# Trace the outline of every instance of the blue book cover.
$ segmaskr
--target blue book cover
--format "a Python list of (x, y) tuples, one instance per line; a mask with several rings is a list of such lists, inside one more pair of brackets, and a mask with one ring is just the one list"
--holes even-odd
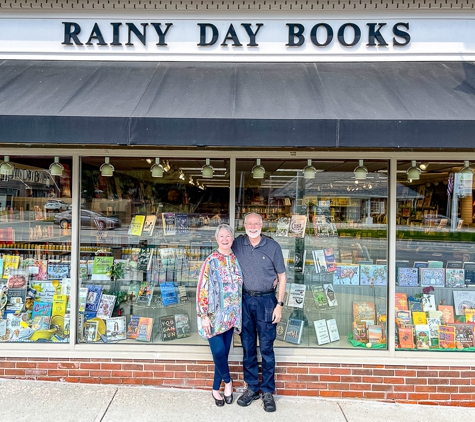
[(48, 280), (56, 280), (54, 279), (60, 280), (64, 278), (69, 278), (70, 266), (68, 263), (48, 263), (47, 271), (48, 273)]
[(178, 304), (178, 296), (176, 290), (175, 284), (172, 282), (165, 282), (160, 284), (162, 299), (163, 306), (168, 306), (176, 304)]
[(397, 284), (400, 286), (409, 287), (413, 286), (417, 286), (419, 285), (418, 274), (418, 268), (410, 268), (400, 267), (402, 268), (397, 268)]
[(304, 321), (296, 319), (291, 318), (288, 322), (286, 331), (285, 336), (285, 341), (291, 343), (296, 344), (300, 344), (303, 330), (304, 322)]
[(51, 302), (34, 301), (32, 313), (32, 319), (36, 316), (51, 316), (52, 310), (52, 302)]
[(85, 307), (86, 311), (97, 312), (99, 305), (103, 287), (99, 285), (87, 285), (85, 286), (89, 289), (88, 290), (86, 301), (86, 305)]

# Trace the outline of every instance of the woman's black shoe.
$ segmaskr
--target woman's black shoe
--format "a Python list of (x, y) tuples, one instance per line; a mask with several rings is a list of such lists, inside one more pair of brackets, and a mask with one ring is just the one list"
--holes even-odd
[(225, 402), (225, 400), (221, 398), (222, 399), (216, 399), (212, 391), (213, 400), (214, 398), (216, 406), (220, 407), (224, 406)]
[[(232, 404), (233, 402), (233, 393), (231, 390), (231, 395), (228, 396), (224, 395), (224, 399), (227, 405), (228, 404)], [(230, 381), (231, 383), (232, 385), (232, 380)]]

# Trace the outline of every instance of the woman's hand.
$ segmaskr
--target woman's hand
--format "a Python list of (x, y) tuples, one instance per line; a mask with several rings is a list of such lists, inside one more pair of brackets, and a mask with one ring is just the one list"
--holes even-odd
[(203, 316), (202, 318), (201, 316), (202, 327), (206, 335), (211, 335), (211, 326), (212, 328), (211, 322), (208, 316)]

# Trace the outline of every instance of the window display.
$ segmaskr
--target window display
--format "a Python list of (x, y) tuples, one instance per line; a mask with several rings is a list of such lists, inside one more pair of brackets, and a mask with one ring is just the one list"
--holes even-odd
[(1, 178), (0, 183), (0, 273), (3, 281), (0, 293), (0, 342), (69, 342), (70, 309), (69, 300), (71, 285), (71, 237), (70, 224), (62, 225), (58, 223), (61, 215), (67, 213), (71, 205), (71, 159), (64, 157), (23, 157), (12, 156), (6, 157), (0, 167)]
[[(167, 343), (206, 344), (198, 334), (196, 323), (196, 289), (200, 270), (204, 260), (215, 246), (214, 238), (215, 228), (221, 223), (229, 223), (229, 163), (223, 160), (176, 159), (156, 160), (142, 159), (110, 158), (108, 164), (114, 168), (109, 177), (102, 175), (100, 158), (85, 156), (82, 160), (82, 176), (81, 187), (83, 208), (81, 212), (81, 233), (78, 341), (90, 343), (114, 343), (120, 341), (125, 344), (144, 343)], [(209, 166), (213, 170), (209, 178)]]
[[(474, 270), (475, 252), (472, 235), (473, 217), (473, 172), (469, 167), (469, 163), (439, 162), (421, 162), (417, 178), (402, 181), (403, 196), (398, 198), (397, 213), (396, 307), (396, 347), (401, 350), (438, 350), (455, 349), (467, 351), (475, 349), (472, 313), (475, 313), (475, 292), (469, 289), (475, 285)], [(403, 170), (410, 165), (414, 167), (420, 163), (399, 161), (397, 166)]]
[[(287, 287), (282, 318), (277, 331), (276, 347), (293, 347), (297, 346), (344, 348), (363, 347), (386, 348), (387, 283), (386, 251), (387, 161), (364, 162), (372, 171), (365, 170), (364, 179), (355, 171), (346, 170), (358, 167), (359, 162), (328, 161), (268, 160), (261, 159), (259, 164), (264, 170), (264, 176), (256, 179), (249, 160), (237, 160), (236, 213), (236, 233), (244, 233), (243, 224), (246, 213), (255, 212), (263, 217), (263, 233), (275, 239), (281, 245), (286, 263)], [(307, 168), (310, 163), (315, 171), (310, 172)], [(235, 344), (239, 344), (239, 339), (235, 337)]]

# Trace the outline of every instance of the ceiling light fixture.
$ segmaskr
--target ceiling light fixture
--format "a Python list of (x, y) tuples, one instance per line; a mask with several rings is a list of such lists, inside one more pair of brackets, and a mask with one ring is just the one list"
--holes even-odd
[(461, 181), (470, 180), (468, 179), (473, 179), (473, 173), (474, 173), (473, 169), (470, 168), (470, 163), (467, 159), (465, 162), (464, 160), (464, 166), (460, 171), (460, 177)]
[(359, 164), (354, 170), (354, 176), (356, 180), (362, 180), (366, 179), (368, 172), (367, 168), (363, 165), (363, 160), (359, 160)]
[(264, 168), (261, 164), (261, 160), (259, 159), (256, 160), (256, 164), (252, 169), (252, 174), (254, 179), (260, 179), (264, 178), (265, 173), (265, 169)]
[(153, 178), (159, 178), (163, 177), (163, 173), (164, 169), (162, 165), (160, 164), (160, 160), (159, 158), (155, 158), (155, 164), (153, 164), (150, 170)]
[(210, 164), (210, 159), (208, 158), (206, 158), (206, 164), (201, 168), (203, 178), (205, 178), (209, 179), (213, 178), (214, 169), (213, 168)]
[(64, 168), (64, 167), (59, 161), (59, 157), (54, 157), (54, 161), (49, 167), (50, 172), (52, 176), (62, 176)]
[(179, 179), (184, 180), (185, 180), (185, 176), (182, 170), (180, 170)]
[(308, 165), (303, 169), (304, 175), (304, 179), (314, 179), (317, 171), (315, 167), (312, 164), (312, 160), (310, 159), (308, 159)]
[(417, 167), (416, 162), (414, 159), (412, 162), (411, 160), (411, 167), (407, 169), (407, 178), (410, 179), (415, 180), (419, 180), (420, 178), (421, 170)]
[(421, 166), (419, 166), (422, 171), (428, 170), (427, 169), (429, 165), (429, 163), (428, 162), (424, 162), (419, 165)]
[(0, 165), (0, 174), (2, 175), (9, 176), (13, 175), (14, 166), (13, 165), (9, 160), (10, 157), (6, 155), (5, 157), (4, 155), (4, 160)]
[(113, 176), (114, 169), (113, 165), (110, 164), (110, 160), (109, 157), (105, 157), (105, 161), (100, 167), (101, 176), (109, 177)]

